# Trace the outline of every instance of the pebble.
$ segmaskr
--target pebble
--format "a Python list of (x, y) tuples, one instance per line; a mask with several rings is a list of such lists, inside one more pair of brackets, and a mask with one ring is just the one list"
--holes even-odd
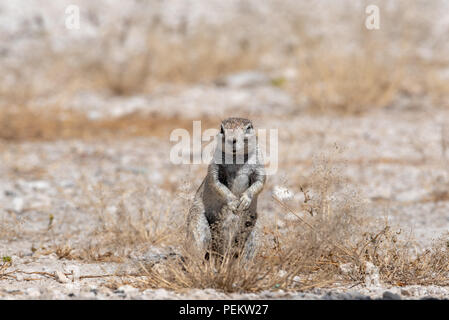
[(22, 213), (24, 208), (24, 199), (19, 197), (17, 197), (13, 199), (13, 210), (17, 213)]
[(69, 280), (65, 275), (64, 273), (58, 270), (59, 271), (55, 271), (55, 276), (57, 281), (61, 283), (68, 283), (69, 281)]
[(382, 296), (382, 299), (385, 300), (401, 300), (401, 296), (397, 294), (393, 293), (390, 291), (385, 291)]
[(125, 285), (120, 287), (113, 293), (115, 293), (119, 295), (129, 296), (135, 294), (136, 294), (140, 291), (138, 289), (129, 285)]

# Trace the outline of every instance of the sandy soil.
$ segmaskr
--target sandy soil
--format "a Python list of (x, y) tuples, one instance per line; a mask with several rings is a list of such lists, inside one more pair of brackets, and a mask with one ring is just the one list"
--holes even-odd
[[(140, 292), (130, 287), (114, 290), (106, 288), (112, 279), (120, 279), (120, 273), (134, 271), (140, 254), (128, 251), (126, 262), (85, 263), (74, 260), (59, 259), (55, 253), (45, 253), (45, 249), (55, 244), (85, 245), (96, 240), (92, 233), (99, 218), (86, 206), (85, 189), (100, 183), (125, 186), (137, 184), (158, 193), (161, 202), (177, 196), (183, 177), (190, 182), (190, 189), (185, 192), (191, 196), (205, 173), (205, 165), (174, 165), (169, 162), (170, 143), (168, 137), (147, 137), (101, 141), (67, 141), (8, 143), (1, 143), (0, 192), (2, 230), (8, 234), (0, 239), (0, 255), (12, 257), (13, 264), (11, 268), (35, 274), (17, 273), (14, 279), (2, 279), (0, 295), (4, 298), (210, 298), (315, 298), (350, 297), (355, 292), (375, 298), (381, 296), (385, 290), (400, 294), (403, 298), (428, 296), (447, 297), (449, 293), (446, 288), (434, 287), (389, 288), (385, 287), (368, 288), (364, 287), (344, 288), (331, 291), (321, 290), (304, 293), (267, 292), (256, 295), (228, 295), (209, 290), (178, 294), (161, 290)], [(261, 220), (268, 224), (274, 215), (281, 214), (271, 198), (274, 186), (285, 185), (295, 192), (295, 183), (311, 173), (314, 156), (337, 146), (342, 150), (337, 159), (343, 175), (360, 190), (373, 215), (388, 217), (393, 224), (398, 225), (406, 232), (412, 231), (420, 248), (424, 248), (447, 230), (449, 200), (437, 196), (447, 189), (448, 173), (441, 156), (441, 119), (448, 119), (446, 112), (421, 113), (385, 110), (368, 116), (339, 118), (298, 115), (293, 121), (273, 120), (262, 116), (255, 121), (259, 127), (279, 128), (280, 154), (278, 173), (270, 177), (260, 199)], [(62, 280), (54, 277), (55, 272), (69, 273), (79, 267), (79, 278), (70, 276)], [(178, 204), (174, 205), (173, 213), (181, 224), (184, 212)], [(83, 278), (83, 276), (106, 276), (113, 277), (95, 278)], [(54, 217), (49, 231), (50, 214)], [(348, 292), (348, 296), (338, 294)]]

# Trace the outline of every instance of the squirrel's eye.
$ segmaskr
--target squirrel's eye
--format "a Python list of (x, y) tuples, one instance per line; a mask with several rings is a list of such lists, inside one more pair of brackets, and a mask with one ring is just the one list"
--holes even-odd
[(246, 132), (246, 133), (250, 133), (253, 128), (251, 124), (250, 126), (247, 127)]

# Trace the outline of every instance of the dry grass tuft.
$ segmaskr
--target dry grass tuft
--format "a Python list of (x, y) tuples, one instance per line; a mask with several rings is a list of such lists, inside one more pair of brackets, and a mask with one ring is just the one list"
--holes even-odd
[(281, 272), (278, 265), (274, 264), (260, 264), (258, 259), (253, 261), (247, 262), (242, 259), (240, 255), (236, 258), (228, 252), (222, 257), (211, 256), (207, 261), (198, 260), (186, 250), (181, 255), (164, 262), (152, 264), (141, 265), (142, 271), (140, 278), (137, 283), (141, 288), (164, 288), (172, 290), (178, 290), (198, 288), (202, 289), (211, 288), (227, 292), (236, 292), (240, 291), (255, 292), (265, 288), (272, 289), (286, 286), (289, 278), (293, 275), (288, 275)]
[[(314, 175), (315, 183), (311, 183), (307, 193), (307, 205), (301, 204), (301, 210), (295, 210), (286, 202), (275, 197), (274, 200), (285, 213), (276, 223), (264, 226), (264, 239), (259, 252), (253, 261), (246, 262), (227, 253), (221, 260), (212, 256), (208, 261), (199, 260), (186, 249), (180, 249), (180, 254), (148, 264), (143, 264), (140, 276), (125, 280), (141, 288), (164, 288), (174, 290), (197, 288), (201, 289), (212, 288), (226, 292), (253, 292), (278, 289), (291, 290), (304, 290), (316, 287), (327, 287), (362, 284), (369, 285), (383, 283), (394, 285), (427, 284), (446, 285), (449, 274), (447, 248), (447, 244), (442, 240), (421, 254), (414, 250), (413, 242), (408, 238), (404, 238), (400, 231), (383, 222), (368, 217), (363, 203), (354, 192), (342, 189), (341, 179), (334, 179), (335, 170), (327, 160), (317, 165)], [(182, 238), (172, 239), (171, 244), (183, 248)]]
[(149, 91), (161, 83), (195, 83), (213, 80), (220, 75), (237, 71), (257, 68), (263, 49), (259, 47), (254, 47), (243, 42), (235, 47), (235, 43), (229, 43), (231, 37), (223, 25), (218, 31), (209, 25), (199, 29), (208, 31), (187, 32), (172, 34), (159, 28), (153, 28), (144, 37), (142, 41), (144, 47), (137, 51), (128, 53), (117, 63), (116, 58), (117, 54), (115, 49), (120, 41), (124, 42), (129, 37), (135, 27), (141, 25), (141, 21), (135, 20), (123, 26), (120, 33), (114, 32), (113, 28), (102, 36), (100, 46), (104, 55), (94, 57), (84, 63), (79, 75), (83, 80), (93, 84), (96, 89), (105, 89), (116, 95), (127, 95)]
[(178, 212), (176, 208), (189, 206), (184, 204), (185, 200), (181, 198), (171, 199), (160, 191), (153, 188), (145, 187), (145, 182), (139, 181), (134, 181), (129, 184), (114, 186), (102, 183), (94, 185), (86, 186), (84, 192), (86, 201), (82, 205), (84, 209), (91, 213), (95, 221), (94, 225), (89, 236), (90, 240), (75, 248), (72, 254), (77, 259), (89, 261), (104, 261), (125, 260), (133, 255), (139, 255), (154, 246), (162, 246), (173, 243), (178, 244), (184, 212)]
[(402, 67), (396, 61), (375, 57), (369, 50), (361, 54), (356, 53), (346, 54), (334, 54), (327, 52), (317, 52), (303, 60), (301, 66), (302, 78), (300, 82), (300, 94), (308, 98), (308, 103), (314, 112), (326, 113), (333, 112), (348, 114), (358, 114), (375, 109), (383, 108), (391, 104), (398, 93), (403, 75)]

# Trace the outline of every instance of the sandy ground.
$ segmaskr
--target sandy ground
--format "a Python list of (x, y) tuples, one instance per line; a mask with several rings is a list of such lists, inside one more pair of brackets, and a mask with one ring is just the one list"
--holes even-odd
[[(166, 199), (175, 198), (183, 181), (190, 180), (190, 190), (185, 191), (191, 196), (205, 173), (205, 165), (174, 165), (169, 162), (170, 143), (167, 136), (97, 141), (67, 141), (8, 143), (1, 143), (0, 186), (1, 217), (4, 235), (0, 241), (0, 256), (11, 256), (13, 264), (9, 270), (20, 270), (15, 279), (1, 279), (1, 298), (98, 298), (102, 299), (143, 298), (285, 298), (289, 299), (344, 298), (380, 297), (388, 290), (405, 298), (431, 296), (441, 298), (449, 296), (447, 288), (435, 287), (389, 288), (380, 286), (372, 288), (360, 287), (313, 291), (305, 293), (265, 292), (258, 294), (228, 295), (211, 290), (176, 293), (161, 290), (140, 292), (129, 286), (114, 290), (107, 287), (112, 278), (118, 280), (120, 273), (135, 271), (138, 254), (131, 252), (126, 253), (129, 259), (125, 262), (86, 263), (75, 260), (58, 259), (57, 254), (44, 251), (54, 244), (84, 245), (96, 240), (92, 233), (99, 218), (86, 206), (85, 189), (100, 182), (108, 186), (138, 184), (157, 193), (162, 204)], [(448, 172), (442, 160), (441, 147), (441, 119), (449, 119), (446, 112), (436, 111), (430, 113), (384, 110), (364, 117), (335, 118), (328, 116), (297, 115), (293, 120), (271, 119), (263, 116), (255, 120), (258, 127), (279, 128), (279, 167), (276, 174), (269, 177), (259, 205), (262, 220), (266, 223), (275, 215), (281, 214), (271, 198), (274, 186), (283, 185), (296, 192), (297, 182), (311, 174), (314, 156), (338, 146), (343, 151), (336, 156), (342, 173), (359, 190), (373, 215), (390, 219), (391, 223), (414, 235), (419, 248), (424, 248), (446, 231), (449, 218), (447, 197), (438, 198), (447, 188)], [(55, 272), (69, 273), (77, 268), (77, 275), (62, 280), (54, 277)], [(183, 210), (175, 204), (172, 214), (182, 223)], [(49, 232), (49, 215), (53, 215), (52, 228)], [(82, 278), (99, 275), (112, 277), (94, 278)]]

